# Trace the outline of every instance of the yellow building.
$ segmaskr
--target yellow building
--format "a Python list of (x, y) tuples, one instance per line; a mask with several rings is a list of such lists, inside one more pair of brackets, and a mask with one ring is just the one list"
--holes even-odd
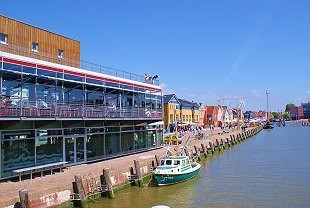
[(164, 99), (164, 128), (167, 128), (170, 124), (174, 124), (180, 121), (181, 121), (181, 112), (180, 107), (181, 105), (178, 99), (175, 94), (172, 94), (168, 95), (164, 95), (163, 101)]
[(164, 128), (166, 128), (170, 125), (175, 126), (179, 123), (198, 124), (199, 122), (199, 104), (182, 99), (178, 99), (176, 95), (174, 94), (170, 94), (168, 95), (164, 95)]

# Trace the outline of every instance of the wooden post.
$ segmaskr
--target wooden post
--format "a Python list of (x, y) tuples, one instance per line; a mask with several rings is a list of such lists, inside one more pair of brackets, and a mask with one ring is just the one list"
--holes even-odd
[(87, 197), (84, 189), (83, 182), (82, 178), (80, 174), (78, 174), (74, 176), (75, 180), (73, 183), (73, 190), (75, 194), (78, 194), (80, 200), (74, 201), (73, 202), (74, 207), (76, 207), (87, 208), (88, 206), (87, 201)]
[(28, 191), (27, 189), (21, 189), (23, 190), (19, 190), (20, 203), (21, 207), (22, 208), (30, 208), (30, 204), (29, 200)]
[(223, 148), (224, 150), (225, 148), (225, 143), (221, 137), (221, 144)]
[(186, 146), (184, 149), (184, 151), (186, 156), (189, 156), (189, 153)]
[(219, 151), (221, 151), (220, 143), (219, 142), (217, 138), (216, 141), (216, 146)]
[(207, 155), (207, 152), (204, 144), (202, 142), (201, 146), (203, 151), (203, 153), (206, 159)]
[(201, 161), (200, 152), (198, 148), (196, 148), (198, 147), (194, 145), (194, 147), (196, 154), (198, 158), (198, 161)]
[(228, 146), (229, 148), (230, 146), (230, 142), (228, 137), (226, 138), (226, 142)]
[(110, 177), (110, 175), (109, 168), (104, 168), (103, 171), (103, 175), (106, 186), (107, 186), (108, 198), (112, 199), (116, 198), (115, 197), (112, 184)]
[(155, 155), (156, 165), (157, 166), (161, 165), (160, 164), (160, 161), (157, 155)]
[(212, 142), (209, 142), (209, 145), (211, 149), (211, 153), (214, 154), (214, 148)]
[(138, 179), (138, 183), (139, 187), (143, 187), (143, 180), (141, 171), (139, 162), (138, 160), (134, 160), (135, 169)]

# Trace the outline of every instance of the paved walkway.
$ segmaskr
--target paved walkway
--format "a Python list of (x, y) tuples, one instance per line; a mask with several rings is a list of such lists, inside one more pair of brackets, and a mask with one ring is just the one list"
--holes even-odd
[[(159, 149), (141, 153), (108, 160), (91, 164), (85, 164), (69, 167), (62, 172), (51, 175), (46, 175), (43, 177), (37, 177), (31, 180), (30, 179), (24, 180), (21, 182), (6, 182), (0, 183), (0, 207), (3, 207), (15, 204), (19, 199), (18, 191), (25, 188), (28, 189), (29, 193), (30, 200), (33, 198), (39, 198), (42, 196), (52, 193), (65, 190), (72, 190), (72, 183), (76, 174), (87, 175), (90, 173), (94, 174), (97, 178), (102, 172), (103, 168), (110, 168), (111, 175), (113, 176), (113, 173), (120, 172), (124, 172), (128, 171), (130, 167), (134, 166), (133, 161), (138, 159), (141, 165), (142, 165), (155, 159), (155, 155), (164, 156), (166, 152), (166, 147)], [(228, 134), (218, 135), (217, 133), (223, 131), (219, 129), (215, 129), (212, 136), (210, 134), (210, 130), (205, 130), (204, 133), (209, 135), (205, 139), (201, 140), (197, 140), (193, 134), (186, 134), (183, 136), (182, 143), (178, 148), (180, 150), (186, 141), (189, 136), (190, 148), (193, 148), (193, 144), (201, 148), (201, 143), (207, 145), (209, 141), (213, 142), (217, 139), (224, 138), (228, 137), (229, 134), (239, 133), (241, 131), (235, 131)], [(177, 148), (173, 147), (172, 150)]]

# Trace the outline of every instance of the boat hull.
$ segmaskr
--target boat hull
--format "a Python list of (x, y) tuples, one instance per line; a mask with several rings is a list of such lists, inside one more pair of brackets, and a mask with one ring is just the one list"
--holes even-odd
[(195, 176), (198, 174), (199, 170), (199, 168), (193, 171), (188, 173), (172, 174), (155, 174), (155, 179), (157, 180), (158, 186), (170, 185), (182, 182), (194, 177)]

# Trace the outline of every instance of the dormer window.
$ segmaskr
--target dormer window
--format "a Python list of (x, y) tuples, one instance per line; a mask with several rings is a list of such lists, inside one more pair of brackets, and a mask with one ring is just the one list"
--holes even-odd
[(3, 44), (7, 44), (7, 34), (0, 33), (0, 43)]
[(63, 53), (64, 53), (62, 49), (58, 49), (58, 58), (63, 58)]
[(38, 43), (34, 42), (32, 42), (32, 51), (37, 52), (38, 52)]

